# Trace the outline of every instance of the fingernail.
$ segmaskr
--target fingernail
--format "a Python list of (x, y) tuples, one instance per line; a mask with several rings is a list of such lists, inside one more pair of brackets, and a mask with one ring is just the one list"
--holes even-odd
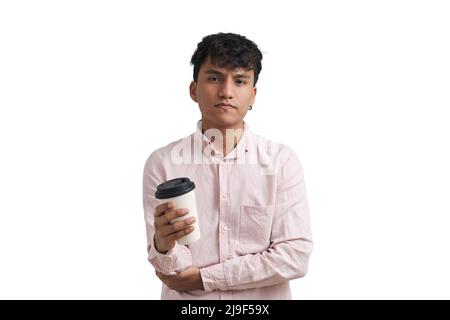
[(191, 217), (187, 219), (187, 222), (191, 223), (195, 221), (195, 217)]

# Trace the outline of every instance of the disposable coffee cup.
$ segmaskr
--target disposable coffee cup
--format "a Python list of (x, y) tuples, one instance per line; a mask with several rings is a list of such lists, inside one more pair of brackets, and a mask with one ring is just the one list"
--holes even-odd
[(195, 217), (195, 221), (192, 225), (194, 228), (193, 232), (177, 240), (177, 243), (183, 245), (187, 245), (195, 241), (199, 240), (201, 235), (198, 220), (198, 216), (195, 192), (195, 183), (186, 177), (182, 177), (166, 181), (158, 185), (155, 193), (155, 197), (159, 202), (161, 204), (169, 202), (173, 202), (175, 205), (175, 209), (187, 208), (190, 211), (185, 215), (174, 219), (170, 222), (173, 223), (184, 220), (190, 217)]

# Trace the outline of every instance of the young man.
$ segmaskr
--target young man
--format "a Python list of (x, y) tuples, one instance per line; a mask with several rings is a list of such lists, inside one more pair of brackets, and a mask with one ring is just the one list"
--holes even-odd
[[(244, 118), (254, 103), (257, 90), (255, 86), (261, 69), (262, 54), (253, 42), (240, 35), (229, 33), (221, 33), (207, 36), (202, 39), (191, 59), (194, 69), (194, 80), (190, 85), (190, 96), (199, 106), (202, 117), (198, 122), (196, 132), (185, 138), (174, 142), (153, 152), (145, 164), (143, 182), (143, 195), (148, 247), (148, 258), (163, 284), (161, 299), (291, 299), (289, 280), (305, 276), (308, 266), (308, 260), (313, 247), (303, 171), (295, 152), (285, 145), (273, 142), (251, 132)], [(176, 240), (193, 231), (192, 221), (186, 220), (171, 224), (172, 220), (185, 214), (182, 209), (166, 204), (159, 205), (155, 195), (156, 186), (164, 181), (180, 177), (188, 177), (196, 184), (198, 222), (201, 232), (201, 239), (186, 246), (178, 244)], [(180, 159), (180, 149), (184, 155)]]

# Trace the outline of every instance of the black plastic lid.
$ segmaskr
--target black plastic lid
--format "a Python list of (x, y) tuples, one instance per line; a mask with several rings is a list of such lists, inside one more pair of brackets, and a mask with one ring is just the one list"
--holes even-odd
[(195, 188), (195, 183), (185, 176), (181, 178), (177, 178), (166, 181), (157, 186), (157, 189), (154, 196), (158, 199), (164, 199), (171, 198), (182, 195), (189, 192)]

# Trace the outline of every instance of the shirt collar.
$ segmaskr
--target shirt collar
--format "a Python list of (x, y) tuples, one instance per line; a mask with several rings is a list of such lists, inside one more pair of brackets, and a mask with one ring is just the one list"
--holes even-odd
[(249, 146), (250, 127), (247, 122), (244, 121), (244, 130), (242, 135), (235, 148), (231, 151), (224, 157), (221, 151), (215, 149), (213, 144), (208, 136), (202, 132), (202, 120), (197, 121), (197, 129), (195, 133), (196, 138), (194, 143), (199, 143), (201, 147), (203, 154), (207, 156), (220, 158), (227, 159), (234, 159), (244, 157), (246, 152), (248, 152)]

